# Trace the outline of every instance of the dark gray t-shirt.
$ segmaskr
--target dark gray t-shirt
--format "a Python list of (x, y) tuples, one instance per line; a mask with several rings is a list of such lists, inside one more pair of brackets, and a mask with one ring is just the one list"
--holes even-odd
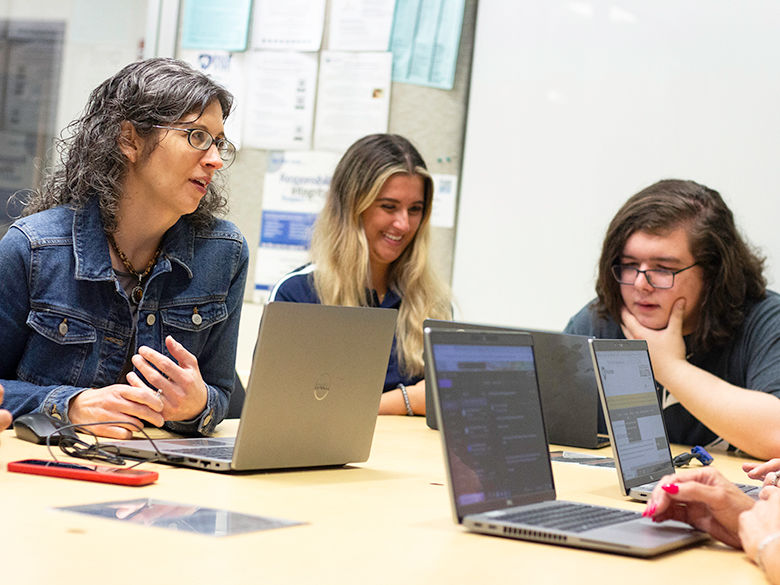
[[(703, 369), (736, 386), (771, 393), (780, 398), (780, 295), (768, 290), (765, 298), (749, 306), (744, 323), (727, 344), (706, 352), (694, 352), (687, 360), (692, 364)], [(708, 446), (718, 441), (717, 435), (699, 421), (678, 402), (661, 388), (661, 397), (664, 408), (664, 417), (670, 442), (677, 443)], [(599, 338), (625, 339), (622, 330), (612, 319), (601, 319), (597, 316), (593, 301), (571, 318), (565, 329), (566, 333), (593, 336)], [(686, 337), (686, 348), (689, 341)]]

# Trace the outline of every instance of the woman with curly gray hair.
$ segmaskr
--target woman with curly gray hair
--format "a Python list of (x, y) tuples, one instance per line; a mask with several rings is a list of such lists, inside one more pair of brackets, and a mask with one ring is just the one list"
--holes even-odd
[(93, 428), (101, 435), (123, 438), (145, 423), (184, 433), (208, 433), (224, 418), (233, 384), (239, 317), (248, 262), (247, 244), (235, 225), (214, 216), (227, 204), (219, 186), (219, 173), (232, 163), (237, 151), (224, 135), (224, 122), (232, 106), (232, 95), (222, 87), (179, 60), (158, 58), (132, 63), (94, 89), (82, 116), (69, 125), (57, 148), (62, 160), (39, 189), (28, 196), (22, 218), (15, 222), (0, 243), (0, 277), (7, 284), (5, 301), (0, 308), (0, 381), (5, 387), (6, 405), (14, 416), (38, 410), (69, 423), (106, 423)]

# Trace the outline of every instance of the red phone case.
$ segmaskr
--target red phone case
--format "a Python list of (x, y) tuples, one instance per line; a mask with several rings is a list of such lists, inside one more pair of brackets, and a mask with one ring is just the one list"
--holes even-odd
[(133, 486), (141, 486), (150, 484), (158, 480), (158, 473), (154, 471), (149, 471), (134, 469), (126, 469), (100, 465), (82, 464), (66, 462), (59, 462), (48, 460), (28, 459), (7, 463), (7, 471), (99, 482)]

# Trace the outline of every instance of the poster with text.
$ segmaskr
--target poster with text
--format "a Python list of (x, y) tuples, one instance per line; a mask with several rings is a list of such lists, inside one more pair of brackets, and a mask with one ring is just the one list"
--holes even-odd
[(288, 272), (306, 263), (309, 257), (308, 253), (314, 221), (323, 207), (334, 169), (339, 159), (339, 154), (330, 152), (308, 151), (273, 151), (268, 153), (268, 166), (264, 181), (260, 239), (256, 262), (254, 302), (264, 302), (273, 285)]

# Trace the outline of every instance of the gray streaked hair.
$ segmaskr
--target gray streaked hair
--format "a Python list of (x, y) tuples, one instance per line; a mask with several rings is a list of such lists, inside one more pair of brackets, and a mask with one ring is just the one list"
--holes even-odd
[[(219, 102), (224, 120), (229, 115), (234, 100), (230, 92), (183, 61), (167, 58), (154, 58), (129, 64), (93, 90), (81, 116), (66, 126), (57, 142), (56, 148), (61, 163), (52, 167), (40, 188), (27, 193), (22, 215), (27, 215), (63, 204), (79, 207), (97, 196), (105, 231), (112, 232), (116, 230), (118, 204), (122, 196), (122, 183), (127, 170), (127, 160), (119, 148), (121, 124), (128, 120), (142, 138), (157, 136), (160, 132), (153, 126), (173, 124), (189, 116), (196, 121), (213, 101)], [(225, 209), (227, 203), (222, 182), (217, 175), (209, 186), (196, 211), (188, 216), (195, 225), (210, 224), (215, 214)], [(146, 157), (158, 145), (159, 139), (147, 142)]]

